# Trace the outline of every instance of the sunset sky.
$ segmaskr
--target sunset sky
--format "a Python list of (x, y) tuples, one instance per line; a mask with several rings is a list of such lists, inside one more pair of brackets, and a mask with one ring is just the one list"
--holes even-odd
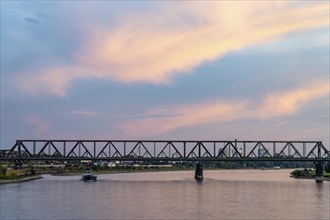
[(10, 148), (17, 139), (129, 139), (254, 140), (321, 140), (329, 150), (329, 34), (330, 6), (328, 1), (212, 1), (206, 2), (190, 1), (45, 1), (1, 1), (1, 149)]

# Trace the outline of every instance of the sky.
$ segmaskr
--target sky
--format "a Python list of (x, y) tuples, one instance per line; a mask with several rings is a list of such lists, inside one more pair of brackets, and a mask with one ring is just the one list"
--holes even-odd
[(1, 7), (1, 116), (0, 149), (10, 149), (18, 139), (135, 139), (154, 140), (165, 139), (184, 140), (311, 140), (322, 141), (329, 150), (329, 52), (330, 1), (103, 1), (8, 1), (0, 1)]

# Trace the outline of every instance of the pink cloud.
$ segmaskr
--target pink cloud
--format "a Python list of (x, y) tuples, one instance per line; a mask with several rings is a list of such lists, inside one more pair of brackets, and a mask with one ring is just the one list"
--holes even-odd
[[(270, 94), (266, 95), (264, 101), (258, 105), (253, 104), (251, 100), (246, 100), (227, 102), (221, 101), (210, 103), (198, 103), (153, 109), (148, 114), (160, 114), (166, 112), (175, 112), (180, 116), (173, 118), (151, 118), (134, 120), (121, 124), (121, 130), (130, 136), (142, 136), (146, 134), (159, 134), (183, 127), (194, 126), (211, 123), (215, 123), (248, 119), (265, 120), (287, 116), (294, 115), (306, 105), (313, 100), (319, 98), (329, 96), (329, 81), (321, 82), (310, 83), (309, 86), (302, 86), (289, 91), (285, 91), (278, 93)], [(143, 130), (140, 129), (143, 124)]]
[(27, 117), (26, 117), (23, 122), (30, 127), (30, 130), (35, 134), (33, 135), (43, 134), (50, 130), (50, 129), (52, 126), (52, 124), (51, 123), (46, 121), (41, 117), (37, 115), (31, 115)]
[(267, 95), (261, 108), (257, 111), (258, 115), (261, 119), (265, 119), (273, 117), (280, 117), (284, 115), (290, 115), (294, 114), (302, 108), (302, 106), (314, 99), (325, 96), (329, 95), (329, 82), (327, 81), (315, 83), (310, 82), (309, 86), (299, 88), (295, 90), (282, 92), (283, 93), (271, 94)]
[(53, 95), (65, 97), (65, 93), (69, 86), (71, 81), (75, 78), (74, 73), (77, 68), (73, 67), (64, 66), (60, 67), (56, 67), (52, 68), (52, 67), (47, 68), (38, 70), (33, 70), (31, 74), (31, 72), (26, 72), (15, 77), (14, 82), (21, 90), (34, 95), (45, 94), (53, 94)]
[[(302, 5), (306, 7), (269, 7), (274, 4), (261, 4), (257, 7), (255, 4), (245, 3), (239, 5), (220, 2), (203, 5), (197, 4), (178, 4), (182, 7), (169, 8), (162, 11), (147, 13), (141, 19), (139, 14), (125, 22), (118, 28), (114, 30), (104, 29), (98, 29), (91, 33), (86, 42), (75, 54), (77, 60), (95, 69), (101, 77), (108, 77), (127, 82), (135, 82), (146, 81), (154, 83), (167, 83), (174, 72), (185, 72), (190, 70), (205, 61), (215, 59), (229, 52), (262, 42), (287, 33), (329, 25), (327, 4), (313, 5)], [(203, 21), (193, 25), (190, 20), (184, 19), (184, 16), (189, 16), (198, 21)], [(169, 13), (174, 16), (169, 18)]]
[(16, 80), (18, 87), (33, 94), (51, 94), (63, 96), (73, 80), (80, 79), (96, 78), (121, 81), (127, 83), (143, 82), (158, 83), (169, 83), (173, 75), (182, 72), (189, 73), (192, 69), (206, 61), (216, 59), (232, 51), (263, 42), (272, 41), (292, 32), (329, 26), (329, 6), (327, 2), (308, 3), (304, 2), (264, 2), (260, 3), (242, 2), (236, 3), (219, 1), (206, 3), (196, 2), (184, 2), (163, 4), (149, 11), (137, 12), (124, 15), (118, 15), (118, 26), (109, 28), (105, 21), (97, 20), (92, 20), (86, 23), (89, 27), (84, 27), (82, 33), (82, 43), (77, 50), (72, 53), (73, 64), (68, 65), (49, 67), (33, 71), (28, 69)]

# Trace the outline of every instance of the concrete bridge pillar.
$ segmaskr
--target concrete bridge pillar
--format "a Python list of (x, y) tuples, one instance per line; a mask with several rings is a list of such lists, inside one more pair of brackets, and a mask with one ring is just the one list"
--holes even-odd
[(317, 178), (322, 178), (323, 176), (323, 163), (319, 161), (315, 162), (315, 169), (316, 167), (315, 171), (316, 169), (315, 176)]
[(202, 181), (203, 179), (203, 166), (202, 162), (198, 161), (196, 164), (195, 173), (195, 179), (198, 181)]

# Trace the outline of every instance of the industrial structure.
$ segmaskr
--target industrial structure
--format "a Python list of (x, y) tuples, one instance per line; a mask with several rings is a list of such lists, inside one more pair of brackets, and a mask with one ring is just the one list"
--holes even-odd
[(330, 153), (329, 149), (325, 147), (321, 141), (255, 141), (221, 140), (217, 141), (203, 140), (17, 140), (11, 149), (0, 151), (0, 161), (12, 161), (16, 163), (21, 163), (27, 161), (64, 161), (77, 160), (106, 161), (194, 161), (198, 162), (209, 161), (291, 161), (314, 162), (316, 170), (316, 176), (323, 176), (323, 164), (330, 161)]

